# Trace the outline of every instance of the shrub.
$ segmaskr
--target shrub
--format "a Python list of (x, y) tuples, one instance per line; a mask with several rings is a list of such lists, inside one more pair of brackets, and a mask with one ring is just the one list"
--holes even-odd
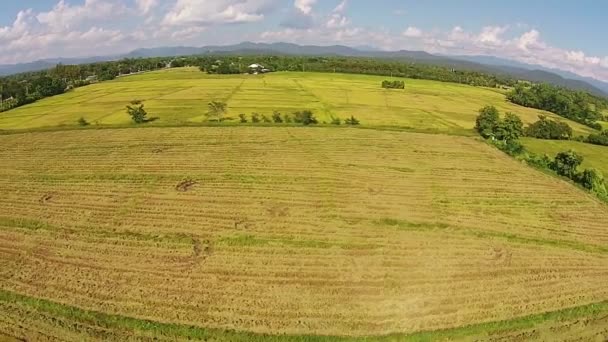
[(599, 145), (608, 146), (608, 131), (603, 131), (602, 133), (598, 134), (592, 134), (588, 136), (589, 137), (585, 139), (585, 142), (592, 144)]
[(479, 115), (476, 120), (476, 124), (475, 129), (479, 132), (482, 137), (487, 138), (494, 136), (496, 131), (499, 126), (500, 122), (500, 118), (498, 110), (493, 106), (486, 106), (479, 111)]
[(348, 118), (344, 121), (346, 125), (352, 125), (350, 126), (360, 125), (360, 121), (353, 116), (349, 117), (351, 118)]
[(550, 169), (550, 167), (552, 163), (552, 161), (548, 155), (545, 154), (541, 156), (535, 155), (533, 155), (529, 156), (525, 159), (528, 164), (539, 168), (546, 169)]
[(318, 122), (311, 111), (309, 110), (305, 110), (303, 111), (299, 111), (294, 113), (294, 122), (299, 123), (305, 125), (318, 124)]
[(277, 111), (274, 111), (272, 115), (272, 119), (274, 123), (283, 123), (283, 120), (281, 116), (281, 113)]
[(334, 125), (341, 125), (341, 123), (342, 123), (340, 118), (336, 117), (333, 117), (332, 115), (331, 120), (331, 124)]
[(527, 136), (541, 139), (558, 140), (567, 140), (572, 138), (573, 132), (572, 128), (566, 123), (552, 120), (541, 114), (538, 121), (528, 127), (525, 132)]
[(227, 105), (225, 102), (217, 101), (211, 101), (208, 105), (208, 111), (206, 115), (208, 121), (216, 121), (221, 122), (223, 119), (223, 117), (226, 112)]
[(252, 113), (251, 116), (251, 122), (254, 123), (259, 123), (260, 121), (260, 115), (257, 113)]
[(90, 124), (84, 117), (80, 117), (78, 120), (79, 127), (80, 126), (89, 126)]
[(133, 122), (137, 124), (139, 124), (147, 122), (147, 113), (144, 108), (144, 104), (141, 101), (137, 100), (133, 100), (130, 105), (127, 105), (127, 111), (128, 115), (130, 115)]
[(499, 123), (495, 130), (495, 135), (497, 139), (509, 141), (519, 139), (523, 134), (524, 130), (524, 126), (522, 120), (516, 115), (512, 113), (508, 112), (505, 116), (504, 120), (499, 121)]
[(405, 89), (405, 82), (403, 81), (394, 81), (384, 80), (382, 83), (382, 88), (389, 89)]
[(605, 185), (604, 178), (601, 172), (595, 169), (587, 169), (577, 176), (577, 182), (587, 189), (598, 195), (602, 196), (606, 196), (608, 193)]
[(247, 123), (248, 121), (245, 114), (241, 113), (243, 114), (239, 114), (240, 123)]
[(576, 181), (577, 169), (582, 163), (584, 159), (582, 156), (572, 150), (570, 150), (566, 152), (561, 152), (557, 154), (554, 161), (551, 163), (550, 168), (556, 172), (559, 175), (567, 177)]
[(288, 114), (284, 114), (283, 119), (284, 122), (287, 123), (292, 123), (293, 121), (292, 117)]
[(265, 123), (271, 123), (272, 121), (269, 117), (263, 114), (261, 116), (261, 120)]

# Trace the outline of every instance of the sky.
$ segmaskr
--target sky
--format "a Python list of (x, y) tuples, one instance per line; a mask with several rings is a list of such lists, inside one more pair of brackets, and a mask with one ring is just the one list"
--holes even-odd
[(225, 0), (13, 0), (0, 2), (0, 64), (13, 64), (48, 58), (98, 56), (126, 53), (142, 47), (224, 45), (246, 41), (263, 42), (286, 42), (302, 44), (329, 45), (338, 44), (356, 47), (371, 47), (383, 50), (419, 50), (434, 53), (457, 55), (490, 55), (572, 72), (608, 82), (608, 46), (605, 42), (608, 31), (608, 2), (593, 0), (512, 0), (508, 1), (452, 0)]

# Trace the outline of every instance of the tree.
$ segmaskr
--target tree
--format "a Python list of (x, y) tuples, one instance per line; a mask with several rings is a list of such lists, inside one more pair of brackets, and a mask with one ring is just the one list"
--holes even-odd
[(608, 194), (602, 173), (595, 169), (585, 169), (578, 177), (577, 182), (587, 189), (599, 195), (605, 196)]
[(83, 117), (80, 117), (78, 121), (78, 124), (81, 126), (87, 126), (91, 124)]
[(240, 123), (246, 123), (248, 122), (245, 114), (241, 113), (243, 114), (239, 114)]
[(518, 140), (523, 135), (524, 129), (522, 120), (516, 115), (512, 113), (507, 112), (504, 119), (500, 121), (496, 129), (495, 135), (497, 139), (508, 141)]
[(254, 123), (259, 123), (260, 121), (260, 115), (257, 113), (252, 113), (251, 116), (251, 122)]
[(317, 124), (318, 122), (313, 113), (309, 110), (305, 110), (303, 111), (299, 111), (294, 113), (294, 122), (299, 123), (305, 125)]
[(130, 105), (127, 105), (127, 111), (128, 115), (130, 115), (133, 122), (137, 124), (139, 124), (147, 122), (147, 113), (144, 108), (144, 104), (141, 101), (137, 100), (133, 100)]
[(525, 130), (525, 134), (530, 137), (533, 137), (541, 139), (560, 140), (568, 140), (572, 137), (573, 133), (572, 129), (567, 123), (551, 120), (543, 115), (539, 115), (539, 121), (532, 124)]
[(360, 125), (360, 121), (353, 116), (350, 117), (345, 120), (344, 121), (346, 125), (357, 126), (355, 125)]
[(281, 113), (277, 111), (274, 111), (272, 115), (272, 120), (273, 118), (274, 123), (283, 123), (283, 118), (281, 117)]
[(493, 106), (486, 106), (479, 111), (479, 115), (476, 120), (476, 124), (475, 128), (484, 138), (488, 138), (494, 136), (496, 131), (499, 126), (500, 122), (500, 118), (498, 110)]
[(577, 173), (577, 169), (582, 163), (584, 159), (582, 156), (572, 150), (565, 152), (561, 152), (556, 156), (554, 162), (549, 166), (558, 174), (567, 177), (574, 180)]
[(334, 125), (341, 125), (341, 123), (342, 123), (340, 118), (338, 117), (333, 117), (332, 115), (331, 120), (331, 124)]
[(223, 120), (223, 117), (226, 112), (227, 105), (225, 102), (215, 101), (211, 101), (208, 105), (208, 111), (206, 115), (208, 121), (215, 121), (219, 122)]

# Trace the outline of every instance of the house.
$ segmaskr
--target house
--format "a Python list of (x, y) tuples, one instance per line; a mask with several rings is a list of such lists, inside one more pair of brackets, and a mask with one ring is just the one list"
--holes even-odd
[(271, 70), (267, 68), (260, 64), (255, 63), (248, 66), (249, 72), (250, 74), (254, 74), (267, 73), (271, 71)]

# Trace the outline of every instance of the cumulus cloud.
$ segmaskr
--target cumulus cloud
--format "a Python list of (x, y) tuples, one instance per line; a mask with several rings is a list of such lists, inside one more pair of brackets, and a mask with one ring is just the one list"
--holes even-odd
[(147, 14), (153, 9), (160, 4), (158, 0), (136, 0), (136, 3), (139, 9), (143, 14)]
[(248, 23), (260, 21), (265, 18), (265, 14), (273, 9), (278, 1), (275, 0), (177, 0), (174, 6), (164, 17), (163, 24), (174, 26), (185, 26), (192, 25), (207, 26), (217, 24), (225, 24)]
[(417, 38), (422, 36), (423, 34), (422, 30), (416, 27), (410, 26), (403, 32), (403, 35), (406, 37), (413, 38)]
[(313, 7), (316, 3), (318, 1), (314, 0), (295, 0), (294, 5), (294, 7), (304, 14), (309, 16), (312, 12)]

